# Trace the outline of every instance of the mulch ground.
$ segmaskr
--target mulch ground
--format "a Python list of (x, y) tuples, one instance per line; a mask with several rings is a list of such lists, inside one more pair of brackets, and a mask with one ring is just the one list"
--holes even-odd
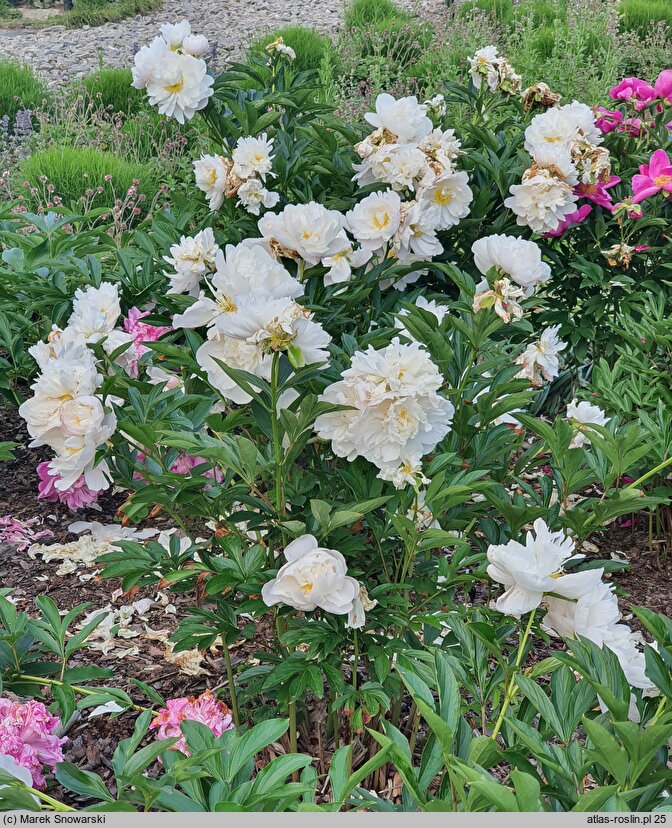
[[(9, 515), (26, 520), (37, 516), (55, 535), (43, 543), (74, 540), (66, 529), (73, 520), (113, 522), (124, 495), (107, 494), (98, 502), (102, 510), (86, 509), (73, 515), (65, 506), (37, 499), (36, 465), (49, 456), (44, 450), (27, 448), (29, 440), (22, 420), (13, 408), (0, 408), (0, 441), (18, 442), (14, 460), (0, 464), (0, 516)], [(113, 653), (107, 655), (91, 650), (82, 650), (69, 666), (99, 665), (113, 669), (115, 678), (106, 683), (124, 690), (139, 704), (149, 704), (130, 679), (136, 678), (150, 685), (165, 698), (197, 695), (208, 687), (214, 690), (225, 685), (225, 667), (221, 652), (206, 652), (202, 665), (209, 675), (187, 676), (165, 661), (163, 642), (141, 636), (119, 642), (120, 646), (137, 647), (138, 653), (120, 659)], [(638, 622), (629, 617), (628, 605), (642, 605), (658, 612), (668, 612), (672, 601), (672, 563), (661, 559), (657, 549), (649, 550), (645, 523), (642, 517), (633, 528), (614, 525), (590, 540), (598, 547), (601, 559), (613, 557), (629, 562), (628, 570), (613, 575), (628, 622), (637, 627)], [(60, 576), (55, 574), (58, 564), (30, 558), (9, 545), (0, 545), (0, 585), (12, 588), (20, 610), (32, 611), (35, 596), (50, 595), (62, 611), (87, 601), (94, 609), (110, 604), (111, 594), (122, 586), (119, 582), (97, 578), (82, 583), (74, 574)], [(118, 741), (131, 733), (136, 715), (126, 714), (114, 719), (104, 716), (89, 719), (85, 709), (67, 734), (66, 758), (110, 781), (112, 777), (111, 758)], [(253, 640), (243, 640), (231, 652), (234, 665), (249, 661), (270, 635), (267, 625), (259, 624)], [(147, 611), (145, 624), (153, 630), (175, 630), (176, 614), (166, 614), (164, 606), (156, 604)], [(303, 749), (315, 755), (324, 754), (315, 743), (319, 724), (305, 728)], [(156, 596), (156, 589), (149, 588), (117, 599), (114, 606)], [(179, 613), (183, 598), (171, 595), (170, 599)], [(313, 712), (318, 719), (325, 714), (317, 703)], [(77, 805), (78, 798), (66, 795), (65, 800)], [(539, 651), (546, 655), (546, 647), (542, 644)]]

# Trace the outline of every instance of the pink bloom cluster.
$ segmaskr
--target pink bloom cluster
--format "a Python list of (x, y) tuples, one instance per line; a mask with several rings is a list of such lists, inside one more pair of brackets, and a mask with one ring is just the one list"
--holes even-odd
[[(650, 106), (655, 106), (657, 112), (662, 112), (665, 103), (672, 104), (672, 68), (661, 71), (653, 85), (639, 78), (633, 77), (625, 78), (616, 86), (609, 90), (610, 97), (615, 100), (632, 104), (637, 111), (641, 111)], [(600, 115), (596, 122), (596, 126), (605, 134), (614, 130), (627, 132), (634, 136), (639, 136), (645, 121), (639, 118), (626, 118), (623, 112), (616, 110), (609, 110), (599, 106), (597, 111)], [(672, 121), (665, 126), (672, 131)]]
[(143, 318), (150, 315), (150, 311), (141, 311), (136, 307), (132, 307), (123, 322), (123, 330), (134, 338), (131, 348), (132, 356), (129, 371), (132, 377), (138, 377), (138, 361), (149, 349), (142, 343), (155, 341), (173, 328), (169, 326), (153, 326), (139, 321)]
[(43, 499), (53, 502), (63, 503), (73, 512), (96, 503), (100, 492), (91, 490), (86, 483), (84, 475), (80, 476), (72, 486), (65, 490), (57, 490), (55, 483), (62, 478), (59, 474), (51, 475), (50, 470), (51, 465), (49, 461), (44, 461), (37, 466), (38, 481), (38, 499)]
[(233, 729), (232, 717), (228, 707), (214, 696), (210, 690), (206, 691), (198, 697), (185, 697), (167, 700), (166, 707), (160, 709), (149, 727), (158, 730), (157, 739), (165, 739), (175, 737), (183, 737), (170, 749), (179, 750), (189, 756), (188, 749), (180, 727), (182, 721), (186, 720), (198, 722), (208, 727), (216, 737), (220, 736), (227, 730)]
[(33, 787), (42, 788), (45, 784), (42, 766), (47, 764), (53, 772), (57, 763), (64, 760), (61, 747), (68, 739), (56, 737), (55, 732), (60, 725), (60, 719), (52, 715), (42, 703), (32, 700), (24, 704), (0, 697), (0, 754), (11, 756), (17, 764), (29, 770), (31, 774)]
[(15, 544), (20, 552), (41, 538), (53, 537), (53, 531), (46, 529), (36, 532), (32, 527), (39, 522), (39, 518), (35, 517), (25, 521), (9, 516), (0, 517), (0, 543), (8, 543)]

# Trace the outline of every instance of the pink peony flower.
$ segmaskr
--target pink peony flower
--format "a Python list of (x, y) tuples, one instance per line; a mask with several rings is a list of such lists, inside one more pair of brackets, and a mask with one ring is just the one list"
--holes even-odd
[(661, 71), (656, 80), (654, 86), (655, 93), (658, 98), (665, 100), (668, 104), (672, 104), (672, 69), (666, 69)]
[[(190, 476), (193, 469), (197, 466), (210, 463), (204, 458), (191, 456), (185, 453), (181, 453), (173, 463), (170, 469), (171, 472), (186, 476)], [(217, 483), (222, 482), (223, 478), (221, 471), (217, 468), (211, 468), (202, 473), (203, 477), (216, 480)], [(147, 459), (143, 452), (138, 452), (137, 459), (138, 463), (143, 463)], [(134, 479), (144, 479), (142, 472), (134, 472)]]
[(609, 110), (603, 107), (598, 107), (597, 112), (601, 115), (596, 119), (595, 124), (600, 131), (605, 134), (617, 129), (622, 125), (624, 117), (623, 111), (615, 110)]
[(180, 725), (183, 720), (197, 721), (207, 726), (218, 738), (224, 731), (233, 729), (232, 717), (228, 707), (214, 696), (210, 690), (206, 690), (198, 698), (191, 696), (167, 700), (166, 707), (159, 710), (149, 726), (150, 729), (158, 729), (157, 739), (165, 739), (175, 737), (182, 737), (171, 749), (180, 751), (189, 755), (185, 739), (182, 735)]
[(656, 92), (654, 88), (645, 81), (635, 77), (625, 78), (615, 87), (609, 90), (609, 94), (612, 99), (621, 100), (633, 103), (636, 109), (640, 110), (644, 108), (652, 101), (656, 99)]
[(555, 230), (545, 233), (543, 237), (546, 238), (558, 237), (562, 235), (572, 226), (582, 223), (592, 211), (592, 205), (583, 204), (579, 209), (572, 213), (565, 216), (564, 220), (560, 222), (558, 226)]
[(149, 349), (141, 343), (155, 341), (172, 329), (170, 326), (155, 326), (139, 321), (143, 318), (150, 315), (150, 311), (140, 311), (136, 306), (130, 309), (126, 318), (123, 322), (123, 330), (133, 336), (134, 342), (132, 349), (132, 357), (129, 372), (133, 377), (137, 377), (138, 373), (138, 363), (140, 359)]
[(59, 718), (52, 715), (42, 703), (32, 700), (24, 704), (0, 697), (0, 754), (10, 755), (17, 764), (30, 770), (33, 788), (44, 788), (45, 782), (42, 766), (47, 764), (53, 772), (57, 763), (64, 760), (61, 747), (68, 739), (56, 737), (55, 732), (61, 723)]
[(62, 478), (57, 474), (50, 474), (51, 463), (46, 461), (38, 464), (37, 473), (39, 478), (38, 489), (38, 500), (43, 499), (53, 502), (64, 503), (73, 512), (96, 503), (99, 495), (99, 491), (92, 491), (87, 485), (83, 474), (72, 486), (65, 490), (58, 490), (54, 484)]
[(9, 516), (0, 517), (0, 543), (8, 543), (17, 545), (18, 551), (22, 551), (39, 539), (49, 537), (53, 537), (53, 531), (46, 529), (36, 532), (32, 527), (40, 522), (38, 517), (32, 518), (26, 521)]
[(617, 130), (620, 132), (626, 132), (635, 137), (640, 134), (643, 123), (642, 119), (636, 118), (625, 118), (624, 113), (618, 110), (609, 110), (602, 107), (598, 107), (596, 112), (600, 113), (600, 117), (596, 119), (595, 123), (598, 128), (604, 134)]
[(611, 195), (606, 191), (617, 185), (622, 180), (617, 176), (611, 176), (607, 182), (600, 182), (593, 184), (578, 184), (574, 189), (574, 193), (579, 196), (587, 199), (611, 211), (612, 206)]
[(632, 185), (634, 196), (631, 202), (638, 203), (660, 192), (672, 193), (672, 164), (666, 152), (659, 148), (652, 155), (648, 164), (640, 165), (638, 174), (632, 178)]

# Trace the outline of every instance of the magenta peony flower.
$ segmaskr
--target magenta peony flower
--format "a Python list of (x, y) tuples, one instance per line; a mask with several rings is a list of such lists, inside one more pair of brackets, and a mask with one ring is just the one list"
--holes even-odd
[(672, 104), (672, 69), (666, 69), (661, 71), (656, 80), (654, 86), (655, 93), (658, 98), (665, 100), (668, 104)]
[(572, 226), (582, 223), (592, 211), (592, 205), (583, 204), (579, 209), (572, 213), (565, 216), (564, 220), (560, 222), (558, 226), (555, 230), (545, 233), (543, 237), (546, 238), (558, 237), (562, 235)]
[(637, 110), (643, 109), (657, 97), (655, 89), (650, 84), (645, 81), (635, 77), (625, 78), (616, 86), (609, 90), (609, 94), (612, 99), (621, 100), (632, 102)]
[(611, 211), (612, 206), (611, 195), (606, 191), (617, 185), (622, 180), (617, 176), (611, 176), (607, 182), (600, 182), (593, 184), (578, 184), (574, 189), (574, 193), (579, 196), (587, 199)]
[(666, 152), (659, 148), (652, 155), (648, 164), (640, 165), (638, 174), (632, 177), (632, 185), (634, 196), (631, 201), (635, 204), (660, 192), (667, 194), (672, 193), (672, 164)]
[(49, 473), (51, 466), (50, 462), (46, 461), (39, 464), (36, 470), (39, 478), (38, 487), (38, 499), (45, 499), (51, 502), (57, 502), (64, 503), (73, 512), (96, 503), (100, 492), (91, 490), (87, 485), (84, 475), (80, 476), (72, 486), (65, 490), (57, 490), (55, 483), (62, 478), (57, 474), (53, 475)]
[(615, 110), (609, 110), (603, 107), (598, 107), (596, 112), (601, 115), (596, 119), (595, 124), (600, 131), (604, 134), (606, 134), (617, 129), (622, 125), (624, 117), (623, 111)]
[(618, 110), (609, 110), (602, 107), (598, 107), (596, 112), (600, 113), (600, 117), (596, 119), (595, 123), (598, 129), (604, 134), (617, 130), (620, 132), (626, 132), (635, 137), (640, 134), (643, 123), (642, 119), (636, 118), (625, 118), (624, 113)]
[(210, 690), (207, 690), (197, 698), (192, 696), (167, 700), (166, 707), (159, 710), (150, 725), (150, 729), (158, 729), (157, 739), (165, 739), (175, 737), (183, 737), (170, 749), (179, 750), (189, 756), (188, 749), (180, 728), (181, 722), (185, 720), (196, 721), (205, 725), (212, 731), (215, 736), (221, 736), (224, 731), (233, 729), (232, 717), (228, 707), (214, 696)]
[(22, 551), (39, 539), (49, 537), (53, 537), (53, 531), (46, 529), (39, 531), (35, 531), (32, 527), (39, 522), (39, 518), (35, 517), (25, 521), (8, 515), (0, 518), (0, 543), (6, 543), (15, 544), (18, 550)]
[(57, 763), (64, 760), (61, 747), (68, 739), (56, 737), (55, 732), (61, 723), (59, 718), (52, 715), (42, 703), (32, 700), (24, 704), (13, 702), (5, 698), (0, 698), (0, 754), (10, 755), (17, 764), (30, 771), (32, 779), (32, 787), (42, 788), (46, 785), (42, 766), (46, 765), (53, 771)]
[(123, 322), (123, 329), (133, 337), (134, 343), (132, 347), (132, 357), (129, 372), (133, 377), (137, 377), (138, 373), (138, 362), (143, 355), (149, 350), (143, 343), (157, 340), (166, 333), (173, 329), (169, 326), (153, 326), (139, 321), (143, 318), (151, 314), (149, 311), (140, 311), (136, 306), (130, 309), (126, 318)]

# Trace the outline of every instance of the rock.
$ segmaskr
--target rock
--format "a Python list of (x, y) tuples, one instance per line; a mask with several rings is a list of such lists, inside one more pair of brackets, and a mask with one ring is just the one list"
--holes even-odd
[(61, 85), (64, 80), (98, 65), (99, 53), (105, 66), (131, 66), (135, 49), (151, 40), (158, 32), (160, 24), (189, 19), (195, 32), (206, 35), (211, 43), (217, 42), (220, 53), (226, 52), (232, 58), (240, 57), (253, 37), (285, 25), (309, 25), (324, 33), (335, 33), (342, 23), (344, 0), (310, 0), (268, 0), (250, 4), (249, 0), (174, 0), (166, 0), (163, 7), (146, 16), (138, 16), (98, 27), (84, 26), (80, 29), (70, 29), (56, 25), (41, 29), (22, 31), (14, 36), (3, 38), (3, 56), (11, 57), (28, 64), (52, 87)]

